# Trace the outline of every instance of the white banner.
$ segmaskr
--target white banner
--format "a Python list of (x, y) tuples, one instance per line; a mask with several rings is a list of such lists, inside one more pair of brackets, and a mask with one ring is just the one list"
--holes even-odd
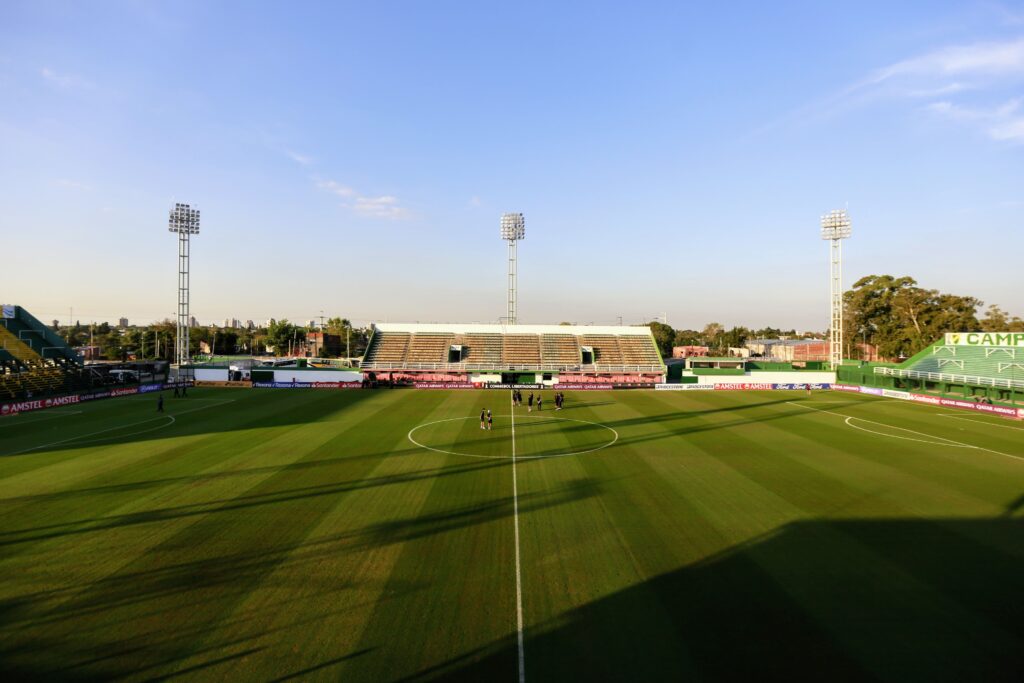
[(978, 346), (1024, 347), (1024, 333), (1018, 333), (1008, 332), (1004, 333), (986, 332), (968, 332), (964, 333), (945, 333), (945, 345)]
[(15, 316), (15, 305), (2, 305), (2, 315), (1, 317), (7, 319), (13, 319)]

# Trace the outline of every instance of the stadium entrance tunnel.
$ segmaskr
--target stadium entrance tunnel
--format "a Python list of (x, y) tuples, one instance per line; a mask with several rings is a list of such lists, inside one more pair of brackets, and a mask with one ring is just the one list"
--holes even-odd
[(614, 444), (618, 439), (618, 433), (610, 427), (596, 422), (562, 417), (552, 410), (516, 413), (514, 420), (510, 414), (493, 415), (491, 429), (481, 429), (481, 421), (478, 415), (444, 419), (423, 424), (413, 428), (408, 434), (409, 441), (422, 448), (439, 453), (477, 458), (506, 459), (529, 459), (575, 456), (598, 452)]

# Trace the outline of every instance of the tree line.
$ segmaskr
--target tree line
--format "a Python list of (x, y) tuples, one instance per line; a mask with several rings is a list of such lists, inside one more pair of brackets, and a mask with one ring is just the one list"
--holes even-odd
[[(928, 346), (946, 332), (963, 331), (1024, 332), (1024, 320), (1005, 312), (996, 304), (989, 305), (983, 315), (978, 315), (984, 303), (975, 297), (947, 293), (920, 287), (915, 279), (907, 276), (871, 275), (860, 278), (843, 296), (844, 308), (844, 357), (857, 358), (860, 353), (858, 345), (864, 343), (876, 346), (881, 357), (895, 359), (911, 356)], [(707, 346), (713, 355), (725, 355), (730, 347), (741, 347), (750, 339), (805, 338), (827, 338), (829, 331), (799, 333), (795, 330), (769, 327), (758, 329), (737, 326), (727, 329), (718, 322), (709, 323), (700, 331), (689, 329), (676, 330), (660, 321), (652, 321), (649, 325), (657, 345), (664, 357), (671, 356), (673, 346)]]
[[(53, 327), (72, 347), (96, 346), (101, 359), (124, 361), (130, 358), (160, 360), (173, 360), (176, 323), (168, 319), (148, 325), (120, 328), (106, 322)], [(204, 342), (211, 355), (229, 355), (242, 354), (282, 356), (301, 352), (308, 332), (321, 330), (293, 324), (286, 319), (272, 319), (268, 325), (254, 328), (225, 328), (213, 326), (198, 326), (190, 329), (190, 351), (193, 356), (200, 355)], [(324, 328), (325, 333), (340, 336), (342, 356), (349, 347), (354, 358), (363, 355), (369, 336), (369, 328), (355, 327), (348, 319), (333, 317), (326, 321)]]

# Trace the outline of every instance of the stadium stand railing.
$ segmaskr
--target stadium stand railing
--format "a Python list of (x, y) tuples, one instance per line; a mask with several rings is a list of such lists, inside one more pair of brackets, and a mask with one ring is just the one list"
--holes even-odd
[(1024, 349), (1014, 347), (969, 346), (937, 343), (924, 353), (915, 356), (899, 367), (877, 367), (872, 371), (878, 375), (943, 383), (1018, 389), (1024, 389)]

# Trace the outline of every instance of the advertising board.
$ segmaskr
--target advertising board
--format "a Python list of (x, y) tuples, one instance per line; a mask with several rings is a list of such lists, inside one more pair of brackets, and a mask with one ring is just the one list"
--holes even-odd
[(688, 383), (686, 384), (658, 384), (654, 387), (656, 391), (682, 391), (705, 390), (713, 390), (715, 385), (707, 384), (702, 384)]
[(252, 382), (252, 388), (272, 388), (276, 389), (283, 388), (326, 389), (358, 389), (362, 388), (362, 382)]
[(714, 390), (772, 390), (775, 385), (771, 383), (714, 383)]
[(414, 382), (413, 387), (417, 389), (473, 389), (478, 387), (472, 383), (462, 382)]
[(55, 407), (77, 404), (81, 400), (78, 395), (66, 396), (42, 399), (33, 399), (22, 401), (6, 403), (0, 406), (0, 415), (6, 415), (23, 412), (28, 412)]
[(962, 333), (945, 333), (945, 345), (962, 346), (992, 346), (1015, 347), (1024, 347), (1024, 332), (1008, 332), (1004, 333), (988, 332), (966, 332)]
[(903, 400), (910, 400), (911, 396), (909, 392), (897, 390), (887, 389), (883, 389), (881, 394), (885, 397), (889, 398), (893, 398)]

